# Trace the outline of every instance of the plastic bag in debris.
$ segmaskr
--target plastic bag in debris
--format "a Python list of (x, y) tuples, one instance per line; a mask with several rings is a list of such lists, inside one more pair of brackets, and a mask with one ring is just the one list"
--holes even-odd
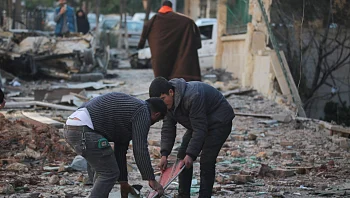
[(70, 166), (73, 169), (79, 171), (87, 171), (87, 162), (85, 158), (79, 155), (77, 156), (76, 156)]

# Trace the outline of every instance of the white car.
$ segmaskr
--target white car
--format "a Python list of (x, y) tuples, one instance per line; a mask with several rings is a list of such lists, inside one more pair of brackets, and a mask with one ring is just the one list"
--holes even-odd
[[(201, 36), (202, 48), (198, 49), (198, 54), (201, 68), (212, 68), (214, 64), (214, 58), (216, 51), (217, 29), (217, 19), (208, 18), (206, 19), (200, 19), (196, 21), (196, 23), (200, 30)], [(151, 68), (151, 53), (150, 48), (143, 48), (145, 49), (138, 50), (138, 52), (132, 55), (130, 62), (132, 68)]]
[[(135, 13), (132, 18), (133, 21), (139, 21), (144, 22), (146, 15), (146, 13)], [(150, 20), (156, 13), (154, 12), (150, 12), (149, 17)]]
[[(87, 16), (87, 18), (89, 22), (90, 26), (90, 30), (95, 30), (96, 28), (96, 19), (97, 17), (95, 13), (88, 13)], [(103, 20), (104, 17), (101, 13), (99, 16), (99, 22), (100, 24)]]

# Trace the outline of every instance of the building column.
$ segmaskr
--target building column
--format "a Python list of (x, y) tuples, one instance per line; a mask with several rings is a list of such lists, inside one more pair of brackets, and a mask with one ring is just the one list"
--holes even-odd
[(184, 5), (184, 14), (188, 16), (195, 21), (197, 20), (200, 15), (200, 0), (185, 0)]
[(222, 66), (223, 45), (223, 43), (221, 40), (222, 35), (224, 35), (226, 31), (227, 13), (227, 8), (226, 6), (227, 0), (218, 0), (217, 7), (217, 41), (215, 58), (214, 63), (214, 68), (221, 68)]

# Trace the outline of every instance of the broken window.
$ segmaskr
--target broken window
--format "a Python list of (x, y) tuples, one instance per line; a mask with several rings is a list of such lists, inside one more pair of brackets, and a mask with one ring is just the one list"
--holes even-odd
[(249, 5), (249, 0), (228, 0), (227, 3), (227, 21), (226, 32), (228, 35), (239, 34), (245, 34), (247, 31), (247, 24), (251, 21), (251, 17), (248, 13)]
[(213, 25), (207, 25), (205, 26), (201, 26), (199, 27), (201, 35), (201, 40), (207, 40), (212, 39), (212, 35)]

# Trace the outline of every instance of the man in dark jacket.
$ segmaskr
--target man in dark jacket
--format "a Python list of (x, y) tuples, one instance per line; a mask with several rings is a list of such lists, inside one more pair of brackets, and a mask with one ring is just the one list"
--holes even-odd
[[(127, 198), (131, 187), (128, 183), (128, 179), (126, 155), (130, 140), (132, 140), (133, 150), (136, 163), (141, 173), (143, 180), (148, 180), (151, 188), (163, 194), (163, 187), (155, 180), (154, 171), (152, 167), (148, 150), (147, 136), (151, 125), (163, 118), (167, 112), (166, 106), (162, 100), (158, 98), (151, 98), (145, 101), (137, 99), (125, 94), (114, 92), (97, 97), (84, 104), (68, 118), (64, 133), (66, 140), (76, 153), (83, 156), (96, 173), (97, 177), (94, 182), (93, 188), (91, 192), (90, 198), (107, 198), (117, 179), (121, 185), (121, 190), (122, 198)], [(114, 142), (114, 155), (112, 149), (108, 142)]]
[(179, 175), (179, 197), (190, 197), (190, 192), (193, 170), (192, 165), (201, 151), (200, 162), (200, 188), (199, 197), (204, 198), (211, 197), (215, 176), (215, 169), (216, 159), (221, 148), (231, 131), (233, 118), (235, 117), (233, 109), (221, 93), (213, 87), (207, 84), (200, 82), (187, 82), (183, 79), (173, 79), (169, 81), (162, 77), (158, 77), (152, 81), (149, 90), (150, 97), (160, 97), (165, 103), (168, 109), (168, 113), (164, 119), (161, 134), (161, 156), (160, 169), (165, 169), (167, 165), (167, 157), (171, 152), (174, 145), (176, 134), (176, 124), (179, 123), (184, 126), (187, 130), (183, 138), (178, 154), (178, 158), (183, 159), (184, 163), (187, 168)]
[(184, 15), (172, 11), (172, 3), (169, 1), (165, 1), (162, 7), (155, 16), (152, 17), (144, 26), (138, 47), (141, 50), (144, 46), (147, 39), (152, 53), (151, 62), (155, 77), (161, 76), (167, 79), (178, 78), (183, 78), (187, 81), (194, 81), (192, 80), (201, 81), (201, 75), (198, 54), (198, 49), (201, 48), (201, 43), (200, 32), (193, 20)]

